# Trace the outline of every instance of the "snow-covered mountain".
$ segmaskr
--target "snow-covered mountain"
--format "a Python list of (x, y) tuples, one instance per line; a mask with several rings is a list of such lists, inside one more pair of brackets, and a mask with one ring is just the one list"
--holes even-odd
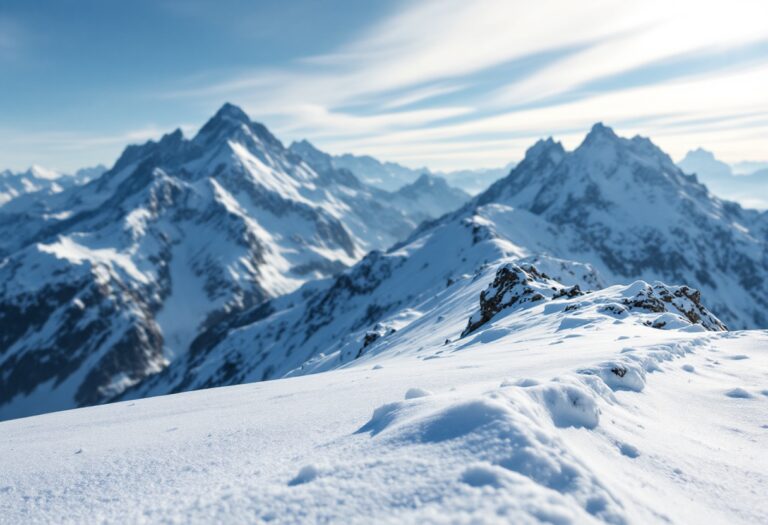
[(677, 163), (680, 168), (687, 173), (695, 174), (714, 193), (720, 197), (739, 202), (742, 206), (764, 210), (768, 208), (768, 169), (760, 170), (761, 163), (738, 163), (738, 174), (735, 168), (717, 159), (712, 152), (699, 148), (687, 153), (685, 157)]
[[(620, 139), (609, 128), (597, 123), (579, 148), (570, 153), (552, 139), (539, 141), (511, 173), (460, 210), (421, 227), (412, 237), (385, 253), (375, 251), (338, 278), (308, 284), (300, 290), (212, 326), (193, 343), (190, 353), (163, 373), (126, 393), (130, 397), (284, 377), (342, 366), (378, 349), (396, 348), (404, 330), (424, 330), (424, 340), (435, 344), (437, 317), (465, 326), (448, 334), (451, 341), (460, 338), (479, 294), (505, 260), (529, 264), (558, 283), (543, 286), (558, 288), (578, 285), (583, 292), (640, 280), (686, 285), (699, 289), (711, 310), (733, 328), (768, 326), (765, 217), (713, 196), (692, 176), (685, 175), (665, 154), (645, 138)], [(653, 324), (680, 326), (680, 317), (692, 320), (685, 308)], [(661, 312), (676, 301), (660, 299), (650, 311)], [(626, 305), (634, 301), (620, 294), (608, 302)], [(672, 297), (676, 292), (659, 284), (661, 296)], [(626, 290), (653, 290), (647, 284), (634, 284)]]
[(113, 168), (92, 182), (42, 198), (27, 196), (11, 200), (0, 212), (0, 326), (0, 416), (4, 418), (50, 410), (104, 402), (184, 356), (199, 331), (263, 301), (292, 291), (307, 281), (332, 275), (354, 263), (370, 250), (386, 248), (409, 233), (422, 220), (401, 211), (345, 170), (316, 170), (286, 148), (263, 125), (253, 122), (237, 107), (227, 104), (189, 141), (178, 130), (157, 141), (127, 148)]
[[(486, 189), (491, 184), (508, 173), (514, 165), (513, 163), (501, 168), (485, 168), (458, 170), (445, 172), (433, 171), (426, 167), (413, 169), (394, 162), (382, 161), (368, 155), (341, 154), (328, 157), (334, 167), (349, 170), (366, 183), (389, 192), (394, 192), (403, 187), (412, 184), (425, 174), (443, 178), (452, 186), (461, 190), (471, 195), (475, 195)], [(294, 143), (291, 147), (308, 155), (316, 149), (305, 140)]]
[(50, 193), (55, 193), (60, 191), (69, 184), (65, 178), (63, 181), (61, 175), (53, 171), (38, 166), (34, 166), (25, 172), (15, 173), (8, 170), (0, 172), (0, 207), (20, 195), (28, 193), (44, 191)]
[(87, 182), (99, 176), (107, 170), (102, 165), (90, 168), (84, 168), (71, 175), (63, 174), (38, 166), (33, 166), (25, 172), (15, 173), (8, 170), (0, 172), (0, 207), (18, 196), (36, 192), (38, 198), (43, 198), (47, 195), (60, 192), (64, 189)]
[[(20, 319), (18, 330), (5, 335), (6, 385), (13, 385), (4, 413), (20, 414), (71, 386), (63, 379), (77, 377), (75, 397), (58, 396), (68, 403), (82, 404), (304, 374), (344, 366), (367, 354), (396, 348), (401, 334), (424, 329), (424, 340), (437, 345), (435, 324), (451, 318), (450, 342), (462, 339), (480, 294), (503, 264), (533, 265), (545, 286), (567, 296), (612, 285), (603, 314), (620, 317), (640, 293), (656, 296), (642, 321), (658, 327), (700, 324), (704, 315), (676, 307), (678, 297), (698, 303), (698, 294), (671, 285), (698, 288), (710, 310), (732, 328), (767, 326), (766, 216), (714, 197), (694, 176), (685, 175), (670, 158), (645, 138), (622, 139), (599, 123), (573, 153), (552, 139), (539, 141), (511, 173), (460, 209), (423, 225), (405, 241), (384, 252), (376, 250), (342, 274), (308, 282), (296, 291), (282, 295), (308, 279), (303, 271), (308, 253), (317, 258), (310, 265), (313, 278), (328, 275), (375, 245), (360, 225), (365, 220), (340, 204), (354, 194), (371, 220), (392, 226), (370, 210), (375, 203), (362, 188), (353, 193), (354, 177), (347, 170), (324, 169), (318, 159), (305, 162), (228, 105), (190, 142), (177, 133), (140, 148), (129, 148), (113, 170), (91, 185), (93, 196), (78, 196), (92, 208), (40, 230), (3, 264), (6, 319)], [(305, 203), (326, 221), (315, 233), (287, 211), (279, 223), (271, 214), (282, 207), (266, 207), (265, 187), (285, 201), (312, 195)], [(303, 246), (277, 232), (301, 223)], [(65, 348), (67, 359), (48, 366), (52, 348)], [(112, 184), (121, 188), (110, 202), (96, 190)], [(100, 341), (98, 348), (79, 347), (76, 353), (68, 341)], [(28, 292), (53, 280), (44, 273), (63, 282), (42, 292)], [(636, 280), (668, 283), (626, 286)], [(62, 321), (76, 331), (55, 331)], [(94, 373), (97, 379), (82, 380), (83, 370)], [(125, 186), (139, 195), (133, 203)], [(336, 217), (345, 227), (333, 228)], [(104, 322), (112, 314), (121, 320)]]
[(337, 155), (332, 157), (333, 164), (338, 167), (347, 169), (367, 183), (387, 191), (395, 191), (404, 186), (413, 183), (422, 173), (431, 173), (427, 167), (412, 169), (394, 162), (381, 161), (368, 155), (356, 155), (348, 154)]
[(100, 163), (98, 165), (81, 168), (76, 171), (72, 174), (67, 176), (72, 178), (76, 184), (84, 184), (93, 180), (99, 177), (109, 169)]
[(637, 278), (687, 284), (700, 288), (713, 311), (733, 328), (768, 327), (766, 292), (768, 269), (766, 262), (767, 239), (760, 231), (760, 214), (716, 197), (693, 176), (685, 175), (667, 155), (646, 138), (621, 139), (609, 128), (597, 123), (575, 151), (567, 154), (560, 145), (551, 140), (540, 142), (529, 151), (524, 163), (478, 198), (475, 205), (497, 203), (529, 212), (546, 223), (547, 231), (542, 231), (534, 243), (524, 243), (528, 248), (570, 259), (589, 262), (610, 282), (623, 282)]
[(728, 179), (734, 175), (730, 165), (716, 158), (713, 152), (700, 148), (688, 152), (677, 164), (681, 169), (687, 173), (694, 173), (698, 175), (705, 184), (724, 179)]
[(390, 202), (395, 206), (414, 217), (419, 217), (423, 221), (437, 218), (451, 211), (457, 210), (470, 200), (470, 195), (460, 189), (451, 187), (443, 177), (424, 173), (414, 182), (404, 186), (392, 194)]
[(516, 163), (512, 162), (501, 168), (485, 168), (458, 170), (446, 172), (439, 172), (436, 174), (446, 179), (452, 186), (457, 187), (474, 196), (486, 190), (491, 184), (507, 175), (514, 167)]
[[(470, 195), (459, 189), (449, 186), (445, 179), (425, 172), (418, 176), (415, 181), (403, 185), (395, 191), (389, 191), (378, 189), (371, 190), (381, 202), (386, 202), (399, 210), (417, 223), (437, 218), (449, 212), (456, 210), (469, 201)], [(338, 164), (333, 156), (319, 150), (307, 140), (291, 143), (289, 149), (301, 157), (316, 170), (320, 172), (327, 170), (347, 170), (347, 168), (337, 168)]]

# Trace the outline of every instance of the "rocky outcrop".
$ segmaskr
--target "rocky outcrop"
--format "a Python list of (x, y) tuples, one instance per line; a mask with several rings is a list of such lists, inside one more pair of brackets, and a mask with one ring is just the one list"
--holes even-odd
[(469, 319), (466, 329), (461, 333), (462, 337), (470, 334), (488, 322), (500, 312), (513, 306), (521, 306), (527, 303), (533, 303), (549, 299), (564, 297), (572, 298), (583, 294), (578, 285), (566, 287), (551, 279), (547, 275), (540, 272), (532, 265), (509, 263), (499, 267), (492, 283), (480, 295), (480, 309)]
[[(636, 283), (629, 289), (637, 289), (635, 294), (622, 300), (622, 304), (630, 311), (635, 310), (657, 313), (669, 312), (681, 315), (692, 324), (698, 324), (711, 331), (724, 331), (728, 328), (702, 304), (700, 292), (687, 286), (670, 286), (657, 282), (651, 285), (644, 283)], [(665, 327), (664, 320), (650, 324), (657, 328)]]
[[(577, 285), (566, 287), (554, 280), (531, 265), (514, 263), (506, 263), (498, 269), (492, 282), (480, 295), (480, 309), (470, 317), (467, 326), (461, 335), (467, 336), (493, 319), (501, 312), (512, 307), (520, 308), (530, 304), (561, 299), (569, 300), (561, 311), (573, 313), (596, 307), (598, 312), (620, 318), (625, 318), (638, 313), (638, 319), (642, 324), (655, 328), (676, 328), (697, 325), (708, 331), (724, 331), (728, 328), (702, 304), (700, 292), (687, 286), (669, 286), (659, 282), (651, 284), (639, 281), (625, 287), (613, 287), (616, 291), (613, 297), (594, 294), (589, 301), (579, 300), (586, 293)], [(643, 314), (662, 314), (650, 316)]]

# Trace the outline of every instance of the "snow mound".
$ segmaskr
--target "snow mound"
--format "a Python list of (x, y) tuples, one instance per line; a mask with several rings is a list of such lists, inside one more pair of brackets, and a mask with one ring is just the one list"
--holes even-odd
[(635, 392), (641, 392), (644, 388), (646, 383), (645, 370), (640, 364), (629, 359), (623, 359), (602, 363), (592, 368), (582, 369), (580, 372), (584, 374), (598, 376), (607, 386), (613, 390), (627, 390)]
[(512, 485), (518, 490), (521, 484), (533, 492), (547, 494), (552, 502), (573, 509), (565, 515), (581, 516), (575, 522), (596, 519), (608, 523), (624, 523), (621, 505), (604, 482), (599, 479), (558, 436), (554, 429), (572, 427), (586, 431), (598, 427), (600, 393), (576, 376), (530, 387), (508, 385), (475, 397), (457, 390), (444, 395), (435, 395), (382, 405), (375, 410), (371, 418), (358, 432), (397, 447), (399, 453), (418, 454), (419, 447), (441, 447), (447, 462), (463, 458), (456, 465), (458, 479), (469, 487), (484, 489), (499, 489)]

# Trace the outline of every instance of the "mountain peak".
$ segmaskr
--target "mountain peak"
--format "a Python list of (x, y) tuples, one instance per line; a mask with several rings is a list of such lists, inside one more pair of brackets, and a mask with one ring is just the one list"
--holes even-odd
[(327, 155), (326, 153), (319, 150), (316, 146), (306, 139), (300, 139), (302, 140), (292, 142), (288, 149), (297, 153), (304, 152), (314, 154), (320, 154)]
[(546, 138), (548, 139), (540, 139), (526, 151), (523, 161), (532, 162), (547, 158), (557, 163), (565, 154), (565, 150), (560, 142), (556, 141), (551, 137)]
[(56, 172), (43, 167), (38, 165), (32, 165), (28, 172), (30, 175), (40, 179), (53, 180), (58, 179), (60, 175)]
[(584, 141), (585, 144), (601, 141), (609, 140), (611, 141), (618, 140), (619, 138), (611, 127), (606, 126), (601, 122), (597, 122), (592, 127), (590, 131), (587, 135)]
[(700, 161), (715, 162), (719, 162), (714, 153), (710, 151), (700, 147), (696, 148), (687, 152), (684, 158), (681, 162), (690, 161)]
[(300, 157), (317, 171), (324, 172), (333, 170), (334, 166), (332, 157), (328, 154), (318, 149), (310, 142), (306, 139), (291, 143), (288, 149), (294, 154)]
[(246, 135), (269, 148), (283, 149), (282, 143), (262, 124), (252, 121), (248, 115), (239, 107), (230, 103), (225, 103), (200, 130), (193, 140), (196, 144), (208, 147), (217, 142), (223, 142), (235, 138), (239, 141)]
[(717, 179), (722, 179), (729, 180), (733, 174), (731, 166), (721, 161), (710, 151), (699, 147), (694, 150), (688, 151), (684, 158), (676, 164), (686, 173), (694, 173), (701, 177), (703, 181), (710, 183)]
[(552, 137), (549, 137), (545, 139), (540, 139), (532, 146), (526, 151), (526, 156), (530, 154), (534, 155), (538, 155), (544, 152), (553, 151), (565, 151), (562, 145), (559, 141), (555, 141)]
[(203, 137), (209, 138), (215, 136), (219, 136), (223, 133), (229, 134), (234, 130), (242, 128), (243, 125), (250, 127), (251, 123), (250, 119), (246, 113), (239, 107), (229, 103), (225, 103), (206, 123), (200, 130), (196, 138)]
[(250, 124), (250, 117), (239, 107), (226, 101), (213, 117), (215, 119), (228, 119), (243, 123)]

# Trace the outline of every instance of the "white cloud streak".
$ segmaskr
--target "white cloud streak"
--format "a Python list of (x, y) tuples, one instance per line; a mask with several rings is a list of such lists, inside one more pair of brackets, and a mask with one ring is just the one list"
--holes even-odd
[[(618, 132), (650, 135), (675, 156), (701, 144), (729, 160), (767, 158), (765, 116), (768, 111), (768, 56), (764, 62), (680, 78), (586, 94), (574, 100), (573, 93), (589, 83), (645, 67), (707, 53), (727, 54), (737, 47), (768, 40), (768, 3), (764, 0), (697, 1), (681, 0), (630, 2), (623, 0), (593, 0), (585, 3), (568, 0), (431, 0), (404, 3), (401, 11), (360, 32), (358, 38), (326, 55), (309, 56), (287, 65), (242, 72), (210, 82), (185, 83), (163, 97), (179, 98), (212, 108), (227, 100), (242, 105), (255, 119), (264, 119), (283, 141), (307, 137), (332, 152), (370, 153), (411, 165), (427, 164), (437, 169), (495, 166), (519, 158), (531, 141), (551, 133), (573, 147), (593, 122), (600, 120), (617, 127)], [(85, 137), (79, 146), (67, 146), (69, 138), (51, 141), (52, 148), (104, 146), (111, 140), (139, 141), (128, 133), (111, 138)], [(548, 52), (550, 58), (514, 77), (500, 71), (514, 61), (533, 60)]]
[[(566, 94), (587, 83), (641, 67), (704, 52), (721, 52), (768, 37), (768, 4), (761, 0), (735, 0), (725, 3), (687, 0), (634, 2), (598, 0), (589, 3), (552, 0), (532, 2), (501, 0), (443, 0), (410, 4), (402, 11), (366, 30), (365, 36), (328, 55), (308, 57), (299, 64), (279, 70), (262, 71), (176, 94), (202, 98), (225, 97), (241, 103), (257, 118), (272, 115), (278, 134), (290, 139), (305, 136), (332, 150), (379, 154), (411, 164), (429, 163), (438, 168), (465, 167), (497, 163), (506, 143), (510, 157), (522, 155), (522, 143), (543, 135), (564, 133), (574, 137), (598, 119), (610, 124), (636, 120), (634, 127), (622, 125), (620, 129), (659, 137), (676, 155), (701, 143), (730, 158), (759, 156), (754, 134), (762, 132), (763, 126), (747, 119), (734, 122), (732, 115), (768, 112), (768, 71), (764, 63), (745, 71), (722, 71), (696, 77), (594, 94), (573, 102), (552, 103), (536, 109), (507, 110), (512, 106)], [(412, 109), (414, 105), (451, 93), (455, 104), (461, 88), (473, 85), (477, 75), (514, 60), (562, 49), (573, 50), (545, 66), (497, 87), (490, 96), (470, 97), (451, 106)], [(711, 119), (708, 124), (682, 126), (693, 119)], [(343, 108), (364, 107), (364, 114)]]

